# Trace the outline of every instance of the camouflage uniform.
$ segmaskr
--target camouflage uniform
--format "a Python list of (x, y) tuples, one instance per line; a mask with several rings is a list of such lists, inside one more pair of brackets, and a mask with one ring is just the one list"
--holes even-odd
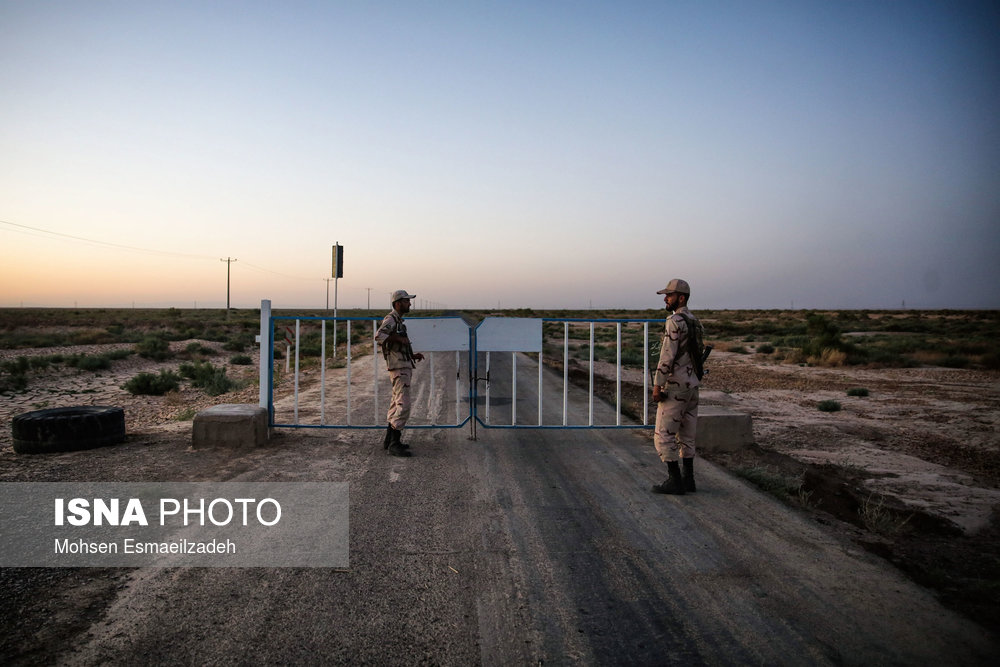
[(661, 387), (664, 399), (658, 403), (654, 436), (654, 445), (662, 462), (675, 462), (682, 458), (695, 457), (695, 441), (699, 399), (700, 380), (697, 376), (688, 346), (689, 326), (701, 328), (701, 324), (684, 305), (666, 319), (659, 360), (653, 383)]
[(376, 341), (382, 348), (392, 384), (392, 396), (387, 415), (387, 421), (394, 429), (402, 431), (409, 418), (411, 409), (410, 396), (410, 387), (412, 371), (415, 366), (409, 346), (388, 342), (387, 338), (392, 334), (406, 336), (406, 327), (400, 314), (394, 309), (386, 315), (375, 336)]

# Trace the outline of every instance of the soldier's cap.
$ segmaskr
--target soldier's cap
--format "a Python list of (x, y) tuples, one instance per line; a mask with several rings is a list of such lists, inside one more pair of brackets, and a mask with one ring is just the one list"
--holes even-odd
[(414, 294), (410, 294), (405, 290), (398, 290), (393, 293), (391, 299), (391, 304), (394, 304), (398, 301), (404, 299), (412, 299), (417, 296)]
[(657, 294), (662, 294), (664, 295), (676, 292), (690, 296), (690, 285), (684, 280), (675, 278), (669, 281), (667, 285), (664, 289), (658, 291)]

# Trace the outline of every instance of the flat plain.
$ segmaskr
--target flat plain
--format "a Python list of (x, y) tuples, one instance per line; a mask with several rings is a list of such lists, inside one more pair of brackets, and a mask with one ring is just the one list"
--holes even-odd
[[(1000, 630), (1000, 436), (1000, 369), (1000, 312), (923, 312), (697, 311), (713, 349), (701, 401), (749, 413), (753, 416), (755, 444), (742, 452), (705, 456), (747, 483), (759, 486), (830, 532), (890, 562), (948, 606), (997, 634)], [(240, 464), (221, 453), (199, 453), (197, 470), (190, 467), (190, 421), (198, 410), (218, 403), (256, 403), (258, 351), (252, 341), (260, 323), (255, 311), (0, 309), (0, 416), (6, 426), (0, 434), (0, 481), (227, 479)], [(98, 450), (38, 456), (14, 454), (11, 444), (10, 419), (25, 411), (71, 405), (113, 405), (125, 408), (130, 447), (141, 445), (147, 454), (120, 459)], [(38, 599), (59, 598), (59, 583), (80, 573), (4, 570), (0, 582), (5, 600), (3, 627), (11, 627), (13, 617), (40, 613)], [(599, 394), (612, 401), (617, 368), (614, 339), (599, 327), (594, 362)], [(642, 355), (623, 355), (624, 403), (629, 416), (639, 419), (642, 402)], [(201, 364), (222, 368), (233, 383), (223, 392), (212, 396), (181, 373), (181, 367)], [(132, 394), (123, 387), (139, 374), (178, 373), (178, 388), (161, 396)], [(662, 319), (662, 311), (546, 313), (510, 310), (506, 316)], [(591, 349), (585, 332), (574, 329), (569, 375), (585, 383)], [(303, 386), (317, 382), (317, 340), (311, 334), (302, 342)], [(561, 371), (563, 334), (559, 323), (546, 328), (546, 363)], [(5, 639), (5, 656), (45, 639), (14, 634)], [(164, 341), (167, 352), (143, 355), (150, 337)], [(371, 351), (362, 333), (352, 349), (359, 360)], [(623, 346), (634, 347), (636, 331), (630, 324)], [(80, 363), (82, 357), (103, 357), (108, 363)], [(473, 321), (486, 313), (465, 313)], [(327, 400), (343, 398), (334, 390)], [(279, 373), (279, 385), (291, 379)]]

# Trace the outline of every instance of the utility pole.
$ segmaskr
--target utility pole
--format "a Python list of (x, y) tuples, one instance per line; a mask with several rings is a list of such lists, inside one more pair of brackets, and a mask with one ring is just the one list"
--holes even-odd
[(370, 300), (370, 296), (372, 288), (368, 287), (370, 288), (366, 288), (367, 290), (367, 300), (368, 298), (367, 306), (367, 310), (371, 311)]
[(331, 278), (324, 278), (324, 279), (326, 283), (326, 310), (329, 310), (330, 306), (329, 305), (329, 284), (331, 280), (334, 280)]
[(219, 261), (227, 263), (227, 312), (230, 308), (230, 281), (231, 263), (236, 262), (238, 259), (228, 257)]

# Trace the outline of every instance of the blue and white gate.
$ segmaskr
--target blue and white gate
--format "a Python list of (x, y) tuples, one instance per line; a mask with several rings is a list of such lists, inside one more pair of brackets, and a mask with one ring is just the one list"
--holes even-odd
[[(411, 394), (413, 409), (408, 428), (458, 428), (470, 425), (473, 439), (478, 428), (650, 428), (649, 382), (651, 349), (650, 326), (662, 327), (662, 320), (525, 318), (488, 317), (474, 326), (456, 317), (407, 317), (407, 327), (416, 351), (426, 355), (414, 373)], [(268, 410), (271, 427), (304, 428), (383, 429), (391, 388), (374, 337), (382, 317), (321, 317), (272, 314), (269, 300), (261, 303), (260, 405)], [(623, 416), (623, 385), (642, 388), (642, 408), (638, 418)], [(596, 397), (599, 382), (610, 384), (613, 370), (614, 403)], [(327, 339), (335, 326), (344, 344), (328, 352)], [(634, 415), (640, 408), (634, 402), (630, 411)], [(602, 363), (606, 369), (602, 374), (595, 369)]]

